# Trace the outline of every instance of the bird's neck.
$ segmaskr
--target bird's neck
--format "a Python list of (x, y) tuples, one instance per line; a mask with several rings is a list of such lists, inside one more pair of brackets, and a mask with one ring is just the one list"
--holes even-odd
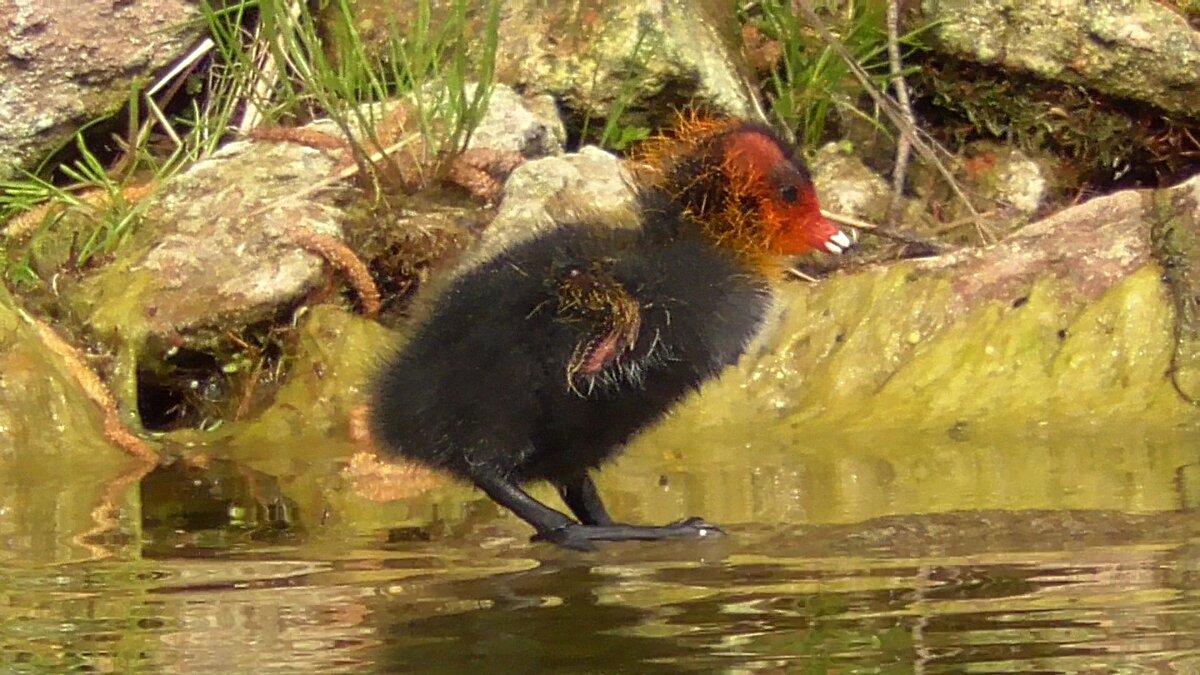
[(762, 238), (760, 225), (754, 221), (755, 215), (747, 209), (731, 204), (720, 205), (693, 203), (659, 189), (651, 189), (639, 196), (642, 219), (642, 236), (648, 246), (662, 245), (683, 239), (693, 239), (736, 260), (747, 272), (773, 282), (783, 279), (786, 271), (785, 261), (768, 251)]

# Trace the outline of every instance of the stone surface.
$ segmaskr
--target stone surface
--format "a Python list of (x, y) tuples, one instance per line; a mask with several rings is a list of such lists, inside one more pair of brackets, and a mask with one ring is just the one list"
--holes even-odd
[(133, 81), (151, 77), (185, 53), (202, 35), (198, 4), (184, 0), (140, 0), (136, 2), (114, 2), (107, 0), (14, 0), (0, 4), (0, 44), (4, 44), (0, 60), (0, 179), (11, 177), (17, 169), (29, 166), (47, 152), (68, 141), (81, 125), (112, 113), (127, 102)]
[[(593, 127), (621, 106), (662, 124), (673, 107), (696, 102), (737, 116), (754, 117), (761, 116), (744, 74), (751, 71), (741, 54), (734, 3), (721, 1), (687, 2), (683, 0), (605, 0), (580, 4), (519, 0), (500, 2), (499, 42), (496, 66), (497, 79), (527, 94), (549, 94), (578, 116), (590, 116)], [(374, 41), (383, 41), (390, 30), (405, 32), (404, 18), (417, 16), (418, 0), (359, 0), (354, 9), (361, 30)], [(434, 18), (445, 15), (450, 3), (442, 0), (431, 3)], [(470, 31), (476, 41), (483, 40), (480, 25), (473, 21)]]
[(874, 223), (885, 222), (891, 198), (891, 188), (887, 181), (864, 164), (859, 158), (836, 143), (830, 143), (821, 148), (810, 163), (813, 179), (823, 210), (858, 218)]
[(987, 199), (993, 200), (1013, 209), (1025, 216), (1033, 216), (1042, 206), (1051, 186), (1051, 178), (1049, 169), (1017, 148), (986, 142), (975, 144), (968, 149), (965, 167), (969, 186), (974, 192)]
[(239, 326), (266, 317), (315, 287), (322, 277), (324, 262), (289, 240), (289, 233), (297, 228), (331, 236), (340, 236), (346, 215), (335, 203), (336, 187), (297, 197), (300, 192), (326, 178), (337, 164), (335, 155), (292, 142), (234, 142), (167, 182), (148, 201), (142, 222), (111, 263), (83, 279), (67, 298), (84, 324), (101, 336), (138, 342), (144, 335), (171, 335), (191, 329), (220, 324)]
[(1195, 116), (1200, 95), (1200, 33), (1167, 3), (1144, 0), (1036, 0), (1021, 2), (1002, 0), (922, 0), (920, 16), (913, 25), (933, 25), (928, 34), (938, 50), (973, 61), (1027, 71), (1049, 80), (1082, 85), (1106, 94), (1147, 102), (1169, 111)]
[[(138, 335), (168, 336), (200, 328), (243, 326), (265, 318), (314, 289), (324, 278), (325, 261), (291, 241), (292, 232), (303, 230), (334, 237), (345, 235), (349, 207), (355, 196), (340, 183), (325, 185), (321, 183), (347, 162), (344, 151), (315, 149), (294, 141), (236, 141), (166, 182), (143, 204), (144, 214), (131, 239), (122, 245), (113, 261), (85, 278), (67, 296), (83, 323), (100, 336), (119, 336), (116, 342)], [(514, 151), (533, 156), (560, 151), (561, 122), (531, 113), (509, 87), (497, 87), (472, 147)], [(318, 126), (327, 133), (336, 134), (331, 124)], [(398, 222), (407, 223), (416, 216), (408, 214)], [(438, 207), (430, 204), (436, 222)]]
[(489, 258), (518, 242), (563, 223), (578, 222), (595, 222), (599, 226), (631, 226), (637, 223), (630, 178), (620, 158), (593, 146), (586, 146), (579, 152), (527, 162), (512, 173), (505, 187), (505, 195), (498, 212), (485, 231), (479, 244), (467, 257), (459, 269), (464, 269)]
[[(488, 106), (482, 118), (472, 134), (468, 149), (485, 149), (516, 152), (528, 158), (542, 157), (561, 153), (566, 139), (566, 130), (551, 97), (545, 96), (522, 97), (506, 84), (495, 84), (491, 92)], [(475, 84), (467, 88), (468, 96), (474, 96)]]
[(55, 352), (42, 343), (37, 332), (20, 316), (16, 303), (5, 287), (0, 286), (0, 403), (0, 541), (5, 542), (0, 553), (0, 561), (15, 559), (51, 563), (83, 558), (87, 548), (72, 543), (74, 537), (100, 524), (93, 510), (109, 497), (108, 486), (136, 467), (135, 461), (104, 439), (101, 412)]
[(635, 3), (610, 0), (581, 6), (527, 2), (505, 3), (501, 23), (499, 77), (529, 90), (550, 93), (574, 110), (602, 117), (609, 114), (618, 100), (626, 97), (635, 109), (654, 99), (656, 108), (666, 110), (669, 103), (703, 102), (735, 116), (755, 116), (755, 103), (742, 73), (748, 72), (736, 47), (725, 35), (736, 34), (732, 4), (710, 2), (692, 3), (675, 0), (639, 0)]

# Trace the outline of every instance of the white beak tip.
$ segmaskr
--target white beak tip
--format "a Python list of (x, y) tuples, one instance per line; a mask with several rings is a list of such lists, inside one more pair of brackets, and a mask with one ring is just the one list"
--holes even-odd
[(852, 246), (853, 242), (845, 233), (839, 230), (825, 242), (825, 247), (828, 252), (835, 254), (840, 254)]

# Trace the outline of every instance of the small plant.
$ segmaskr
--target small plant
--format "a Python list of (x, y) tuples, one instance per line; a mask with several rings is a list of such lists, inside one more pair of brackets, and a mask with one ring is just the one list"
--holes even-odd
[[(485, 110), (494, 79), (500, 2), (492, 0), (480, 14), (468, 0), (453, 0), (435, 20), (433, 0), (419, 1), (416, 15), (404, 31), (394, 28), (380, 45), (368, 46), (358, 31), (351, 0), (333, 0), (318, 10), (298, 0), (246, 0), (221, 4), (201, 0), (201, 18), (210, 36), (159, 82), (132, 92), (125, 112), (130, 131), (115, 142), (120, 151), (104, 160), (93, 150), (95, 137), (81, 130), (74, 140), (75, 160), (0, 183), (0, 224), (5, 225), (6, 278), (33, 287), (40, 283), (28, 250), (34, 238), (69, 237), (70, 261), (78, 268), (115, 251), (138, 222), (137, 202), (166, 177), (210, 155), (233, 136), (263, 125), (298, 125), (324, 116), (335, 121), (360, 168), (378, 185), (377, 160), (404, 144), (396, 142), (399, 130), (411, 122), (420, 135), (406, 167), (419, 173), (444, 171), (452, 159), (466, 147)], [(402, 100), (408, 113), (390, 128), (389, 109), (377, 103)], [(68, 215), (92, 224), (89, 228), (56, 227)]]
[[(863, 118), (882, 129), (873, 115), (862, 111), (856, 105), (861, 88), (843, 59), (818, 37), (795, 12), (789, 0), (765, 0), (743, 6), (742, 14), (746, 22), (778, 45), (778, 62), (770, 71), (767, 84), (771, 102), (771, 113), (779, 125), (796, 132), (798, 141), (810, 148), (826, 139), (826, 128), (830, 114), (834, 111)], [(890, 77), (887, 61), (886, 3), (867, 0), (827, 0), (813, 3), (817, 11), (828, 16), (831, 24), (841, 42), (861, 67), (870, 75), (880, 89), (886, 88)], [(904, 36), (902, 43), (911, 47), (917, 32)]]
[[(0, 182), (0, 220), (8, 223), (5, 233), (9, 240), (28, 237), (31, 241), (55, 235), (59, 229), (71, 236), (69, 259), (77, 270), (87, 266), (94, 258), (112, 253), (130, 234), (140, 215), (133, 201), (127, 198), (127, 192), (101, 163), (81, 134), (75, 137), (75, 148), (79, 158), (72, 162), (58, 166), (58, 172), (71, 184), (61, 187), (30, 172), (21, 179)], [(32, 267), (27, 251), (5, 271), (9, 279), (28, 287), (40, 285), (40, 279)], [(72, 221), (62, 228), (57, 227), (67, 220)]]
[[(259, 22), (253, 37), (222, 31), (227, 40), (219, 48), (229, 62), (239, 64), (267, 59), (276, 66), (271, 77), (257, 72), (252, 86), (259, 98), (253, 102), (267, 121), (301, 123), (320, 117), (329, 117), (343, 133), (361, 169), (368, 169), (396, 140), (394, 127), (413, 122), (420, 134), (417, 170), (423, 171), (429, 163), (442, 170), (446, 160), (463, 151), (484, 112), (492, 87), (498, 38), (499, 4), (494, 0), (487, 5), (477, 41), (472, 39), (472, 2), (455, 0), (435, 22), (433, 1), (421, 0), (407, 28), (391, 24), (383, 44), (369, 45), (361, 35), (350, 0), (333, 0), (319, 14), (292, 0), (258, 0)], [(405, 102), (404, 118), (394, 123), (395, 109), (371, 104), (398, 100)], [(210, 12), (211, 21), (222, 15)]]
[[(651, 131), (650, 127), (628, 122), (626, 114), (629, 110), (647, 73), (647, 65), (653, 54), (653, 46), (647, 39), (651, 28), (644, 23), (639, 23), (637, 36), (632, 50), (625, 63), (630, 74), (623, 80), (617, 93), (607, 112), (604, 125), (596, 134), (595, 142), (600, 147), (620, 152), (626, 150), (635, 143), (650, 137)], [(580, 137), (586, 141), (592, 133), (591, 126), (591, 113), (586, 113), (583, 120)], [(592, 88), (594, 95), (601, 66), (598, 62), (593, 73)]]

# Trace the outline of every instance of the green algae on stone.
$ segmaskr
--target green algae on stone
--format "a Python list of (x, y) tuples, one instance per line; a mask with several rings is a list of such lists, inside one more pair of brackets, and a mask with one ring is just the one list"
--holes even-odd
[[(1092, 425), (1123, 417), (1169, 426), (1199, 421), (1194, 409), (1181, 402), (1165, 377), (1171, 354), (1172, 314), (1155, 266), (1147, 266), (1085, 306), (1066, 301), (1062, 281), (1044, 280), (1034, 285), (1019, 303), (989, 302), (953, 320), (946, 314), (951, 301), (945, 281), (927, 280), (900, 285), (894, 283), (904, 275), (897, 268), (881, 275), (858, 275), (854, 284), (836, 278), (798, 307), (809, 308), (798, 313), (804, 326), (794, 326), (785, 345), (803, 345), (802, 352), (787, 346), (759, 365), (770, 373), (776, 358), (810, 366), (795, 377), (773, 378), (769, 395), (781, 402), (780, 413), (822, 428), (949, 428), (961, 422), (985, 426), (1023, 426), (1041, 424)], [(852, 289), (847, 299), (840, 292), (869, 278), (874, 282), (869, 290)], [(798, 366), (787, 366), (783, 373), (798, 371)]]
[[(694, 423), (757, 418), (766, 413), (813, 430), (894, 429), (1030, 428), (1045, 424), (1072, 427), (1093, 427), (1124, 419), (1163, 429), (1200, 424), (1200, 412), (1180, 398), (1167, 377), (1174, 348), (1175, 311), (1150, 253), (1151, 212), (1146, 207), (1156, 196), (1127, 190), (1093, 200), (1030, 225), (1004, 241), (986, 249), (958, 251), (935, 258), (845, 271), (812, 286), (786, 285), (780, 292), (783, 320), (739, 366), (703, 391), (703, 411)], [(1186, 221), (1196, 205), (1187, 197), (1200, 183), (1200, 178), (1156, 194)]]
[(110, 264), (86, 276), (66, 299), (81, 321), (106, 340), (137, 339), (150, 334), (167, 335), (199, 326), (224, 324), (243, 325), (270, 315), (280, 305), (296, 299), (316, 286), (323, 269), (322, 261), (293, 243), (287, 235), (294, 227), (339, 237), (344, 213), (336, 206), (333, 191), (325, 191), (297, 200), (296, 193), (327, 177), (336, 164), (335, 157), (292, 142), (236, 142), (171, 179), (151, 199), (144, 222)]
[[(548, 93), (567, 108), (584, 117), (601, 118), (622, 110), (637, 112), (624, 122), (645, 127), (665, 125), (672, 107), (696, 101), (737, 116), (755, 116), (757, 109), (744, 73), (749, 72), (738, 49), (734, 5), (720, 0), (688, 3), (677, 0), (643, 0), (632, 2), (603, 1), (578, 4), (562, 4), (531, 2), (502, 2), (496, 60), (496, 79), (528, 93)], [(370, 27), (368, 42), (381, 41), (387, 31), (405, 28), (388, 25), (400, 18), (418, 16), (417, 5), (427, 0), (360, 0), (355, 7), (356, 20)], [(449, 11), (450, 1), (429, 2), (434, 18)], [(467, 34), (480, 32), (470, 21)]]
[[(179, 442), (206, 444), (211, 438), (213, 448), (240, 461), (272, 460), (279, 455), (273, 450), (265, 450), (282, 439), (296, 439), (297, 451), (302, 453), (307, 444), (301, 440), (336, 439), (349, 440), (348, 420), (353, 410), (365, 403), (369, 378), (395, 344), (394, 333), (375, 322), (358, 316), (337, 306), (324, 304), (311, 307), (299, 321), (296, 348), (288, 356), (288, 378), (276, 393), (270, 406), (253, 418), (224, 425), (218, 433), (176, 432), (166, 436)], [(317, 461), (331, 459), (321, 451), (304, 461)]]
[(136, 498), (108, 494), (110, 487), (137, 467), (134, 461), (104, 438), (103, 414), (56, 355), (44, 346), (35, 332), (18, 317), (15, 303), (6, 289), (0, 287), (0, 402), (0, 512), (6, 514), (0, 525), (0, 534), (8, 544), (0, 559), (14, 554), (25, 560), (61, 562), (91, 555), (74, 542), (79, 535), (98, 527), (92, 512), (110, 497), (121, 498), (134, 514), (131, 520), (128, 512), (121, 514), (126, 526), (136, 531)]
[(165, 342), (198, 335), (200, 340), (239, 331), (251, 323), (273, 317), (281, 307), (297, 301), (323, 281), (324, 262), (292, 241), (289, 233), (296, 229), (339, 237), (345, 216), (337, 201), (337, 191), (331, 188), (298, 200), (296, 195), (327, 177), (336, 164), (336, 157), (295, 143), (242, 141), (230, 144), (211, 157), (168, 179), (146, 202), (143, 221), (107, 263), (61, 285), (61, 302), (68, 310), (68, 317), (115, 353), (118, 379), (114, 389), (122, 408), (138, 428), (137, 373), (152, 337)]
[(1190, 190), (1180, 190), (1155, 194), (1151, 205), (1153, 222), (1152, 241), (1156, 258), (1163, 267), (1163, 278), (1169, 290), (1175, 309), (1174, 351), (1170, 366), (1170, 376), (1180, 395), (1194, 404), (1200, 405), (1200, 183), (1195, 183)]

